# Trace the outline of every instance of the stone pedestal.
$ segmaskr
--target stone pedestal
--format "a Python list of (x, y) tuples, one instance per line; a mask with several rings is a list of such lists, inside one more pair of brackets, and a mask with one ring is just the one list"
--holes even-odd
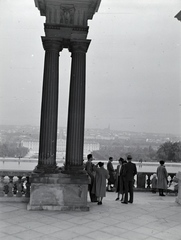
[(31, 179), (31, 190), (30, 199), (29, 203), (27, 207), (28, 210), (49, 210), (70, 211), (68, 210), (75, 211), (88, 211), (89, 209), (87, 202), (88, 180), (87, 175), (83, 173), (78, 175), (78, 174), (75, 175), (71, 174), (71, 175), (59, 173), (57, 174), (32, 174)]
[(137, 176), (137, 188), (140, 189), (145, 189), (145, 185), (146, 179), (145, 173), (138, 173)]
[(179, 204), (181, 204), (181, 172), (179, 172), (176, 174), (176, 178), (178, 179), (178, 195), (176, 199), (176, 202)]

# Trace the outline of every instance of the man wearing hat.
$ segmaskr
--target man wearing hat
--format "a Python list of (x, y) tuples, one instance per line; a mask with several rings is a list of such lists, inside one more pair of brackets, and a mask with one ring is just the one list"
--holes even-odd
[[(124, 181), (125, 187), (125, 197), (123, 202), (122, 203), (124, 204), (133, 203), (133, 191), (134, 181), (134, 177), (137, 173), (137, 171), (136, 164), (132, 163), (132, 157), (133, 156), (129, 155), (127, 157), (128, 162), (125, 166), (123, 174)], [(130, 194), (129, 202), (128, 199), (128, 190)]]

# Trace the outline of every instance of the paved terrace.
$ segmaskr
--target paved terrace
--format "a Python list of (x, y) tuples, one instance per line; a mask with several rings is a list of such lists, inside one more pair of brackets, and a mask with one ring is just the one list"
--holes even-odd
[(60, 239), (65, 240), (71, 239), (78, 240), (89, 240), (93, 239), (102, 240), (110, 239), (115, 240), (140, 240), (144, 239), (149, 240), (156, 240), (160, 239), (167, 240), (181, 240), (181, 207), (175, 201), (175, 195), (169, 195), (165, 197), (160, 197), (149, 192), (135, 192), (135, 200), (133, 204), (123, 204), (119, 201), (115, 201), (116, 194), (111, 192), (107, 192), (107, 196), (104, 200), (102, 205), (99, 206), (95, 203), (89, 203), (90, 207), (90, 212), (64, 212), (42, 211), (26, 211), (26, 203), (12, 203), (8, 202), (0, 203), (0, 239), (5, 240), (17, 240), (21, 239), (26, 240), (56, 240)]

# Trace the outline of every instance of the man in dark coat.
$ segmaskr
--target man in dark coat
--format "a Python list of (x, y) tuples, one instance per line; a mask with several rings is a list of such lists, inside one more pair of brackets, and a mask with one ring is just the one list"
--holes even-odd
[(94, 164), (93, 163), (92, 164), (93, 158), (92, 154), (88, 154), (87, 157), (87, 161), (85, 165), (85, 171), (86, 169), (88, 176), (89, 174), (90, 181), (88, 185), (88, 189), (91, 201), (92, 202), (97, 202), (97, 198), (95, 194), (92, 193), (92, 189), (94, 184), (95, 178), (95, 174), (96, 174), (93, 168), (94, 168)]
[(107, 168), (110, 178), (108, 180), (108, 185), (107, 190), (110, 191), (111, 191), (111, 185), (114, 185), (115, 183), (115, 171), (112, 163), (113, 161), (113, 157), (109, 157), (109, 160), (107, 164)]
[[(130, 155), (127, 156), (128, 163), (126, 164), (125, 165), (123, 174), (125, 187), (125, 197), (123, 202), (121, 202), (125, 204), (132, 203), (133, 203), (133, 191), (134, 181), (134, 177), (137, 173), (137, 169), (135, 164), (131, 162), (132, 158), (132, 156)], [(130, 194), (129, 202), (128, 199), (128, 190)]]

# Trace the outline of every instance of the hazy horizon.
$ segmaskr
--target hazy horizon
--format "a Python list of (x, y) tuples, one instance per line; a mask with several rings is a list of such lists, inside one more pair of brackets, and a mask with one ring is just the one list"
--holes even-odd
[[(96, 130), (106, 130), (110, 129), (110, 131), (126, 132), (134, 133), (138, 133), (139, 135), (139, 133), (150, 134), (154, 134), (167, 135), (171, 135), (177, 137), (181, 137), (181, 134), (168, 133), (152, 132), (144, 132), (138, 131), (122, 130), (114, 129), (108, 126), (107, 128), (92, 128), (86, 127), (85, 130), (91, 129)], [(40, 129), (40, 125), (33, 125), (29, 124), (25, 125), (12, 125), (4, 124), (0, 124), (0, 127), (3, 126), (9, 127), (7, 126), (14, 127), (35, 127)], [(67, 126), (58, 126), (58, 128), (67, 128)]]
[[(168, 134), (181, 135), (181, 23), (174, 17), (181, 9), (180, 0), (174, 0), (126, 0), (102, 0), (99, 10), (89, 22), (89, 30), (88, 39), (92, 39), (87, 55), (86, 86), (86, 103), (85, 128), (104, 129), (109, 127), (114, 130), (123, 131)], [(40, 118), (44, 61), (44, 52), (41, 41), (41, 36), (44, 36), (44, 27), (45, 17), (40, 16), (39, 10), (36, 8), (33, 0), (16, 0), (12, 1), (0, 1), (0, 31), (1, 35), (0, 56), (1, 65), (0, 70), (0, 125), (28, 125), (39, 126)], [(58, 125), (67, 127), (68, 104), (71, 60), (69, 51), (65, 49), (60, 53), (59, 63), (59, 110)]]

